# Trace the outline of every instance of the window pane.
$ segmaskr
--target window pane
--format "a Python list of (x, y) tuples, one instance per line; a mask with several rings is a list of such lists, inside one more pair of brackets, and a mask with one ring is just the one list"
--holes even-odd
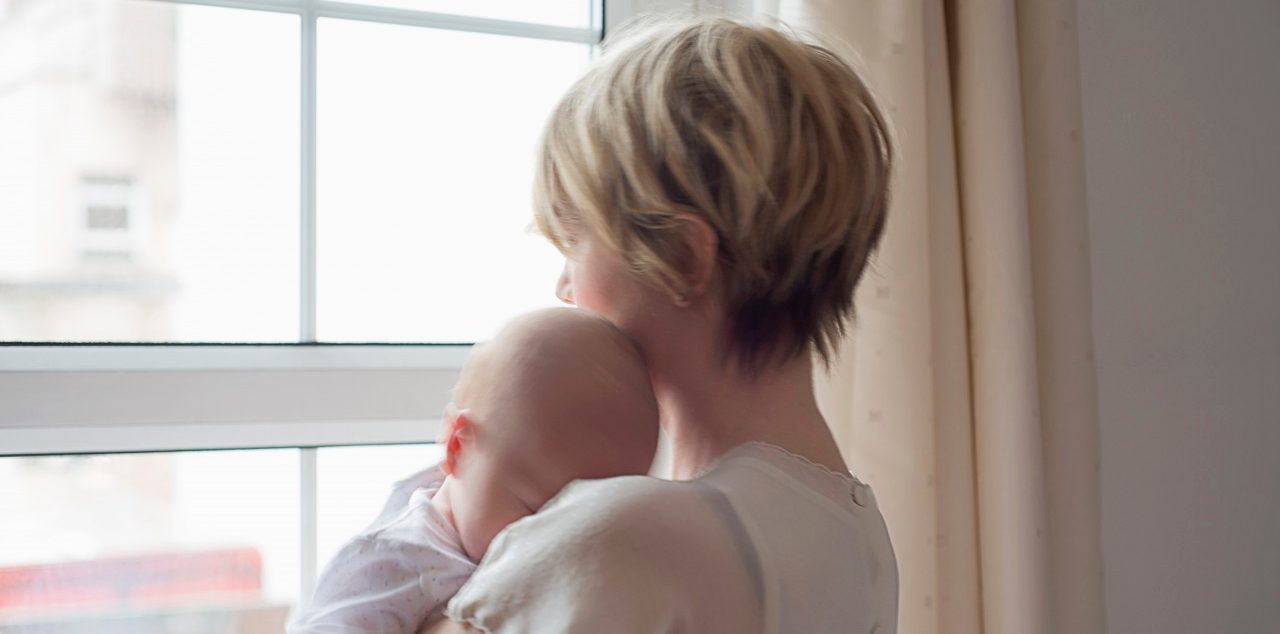
[(321, 448), (317, 450), (317, 560), (321, 567), (331, 559), (341, 545), (370, 524), (381, 511), (394, 483), (436, 463), (443, 457), (443, 447), (435, 444), (421, 445), (403, 445)]
[(319, 23), (318, 132), (318, 332), (321, 340), (465, 342), (486, 338), (513, 313), (556, 304), (553, 291), (562, 259), (543, 239), (529, 233), (531, 184), (535, 143), (550, 109), (589, 63), (590, 45), (327, 19)]
[(260, 450), (118, 455), (0, 458), (0, 518), (0, 577), (0, 631), (30, 632), (279, 632), (296, 595), (299, 582), (299, 472), (297, 450)]
[(0, 341), (296, 341), (298, 316), (299, 24), (296, 16), (155, 2), (92, 0), (81, 2), (0, 2)]
[(532, 2), (528, 0), (353, 0), (359, 3), (485, 18), (579, 28), (590, 28), (592, 9), (598, 11), (597, 0), (539, 0)]

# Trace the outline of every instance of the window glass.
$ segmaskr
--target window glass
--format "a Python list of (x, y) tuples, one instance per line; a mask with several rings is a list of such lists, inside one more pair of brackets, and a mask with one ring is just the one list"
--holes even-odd
[(93, 0), (82, 2), (0, 2), (0, 287), (0, 341), (291, 341), (297, 339), (299, 248), (299, 18), (291, 15), (156, 2)]
[(0, 566), (0, 631), (84, 632), (280, 632), (299, 587), (299, 469), (296, 449), (0, 458)]
[(535, 144), (545, 119), (558, 99), (587, 66), (592, 51), (589, 45), (322, 18), (318, 34), (318, 335), (324, 341), (406, 341), (467, 342), (487, 338), (514, 313), (556, 304), (553, 287), (563, 259), (544, 239), (530, 233), (530, 198)]
[[(88, 0), (81, 2), (9, 2), (0, 10), (0, 155), (0, 341), (285, 342), (298, 340), (300, 306), (300, 25), (298, 15), (136, 0)], [(591, 45), (332, 19), (320, 19), (318, 43), (318, 325), (320, 338), (328, 341), (465, 342), (483, 338), (514, 313), (550, 304), (560, 259), (546, 243), (528, 233), (533, 147), (549, 109), (590, 60)], [(578, 0), (554, 3), (407, 0), (381, 4), (566, 27), (588, 24), (596, 3)]]

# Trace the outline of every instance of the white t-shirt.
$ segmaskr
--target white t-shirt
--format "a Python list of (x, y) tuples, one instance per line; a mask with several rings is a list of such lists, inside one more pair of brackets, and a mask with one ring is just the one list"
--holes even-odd
[(573, 482), (538, 513), (514, 523), (495, 539), (477, 571), (450, 602), (445, 615), (488, 633), (663, 633), (896, 633), (898, 585), (896, 562), (885, 525), (870, 488), (850, 475), (836, 473), (772, 445), (753, 442), (736, 448), (695, 480), (674, 482), (638, 476)]
[(360, 632), (415, 633), (440, 616), (445, 605), (476, 568), (465, 554), (455, 527), (429, 503), (443, 481), (444, 473), (438, 464), (394, 484), (390, 496), (378, 518), (367, 528), (343, 546), (321, 574), (312, 601), (292, 616), (287, 631), (291, 634), (331, 634)]

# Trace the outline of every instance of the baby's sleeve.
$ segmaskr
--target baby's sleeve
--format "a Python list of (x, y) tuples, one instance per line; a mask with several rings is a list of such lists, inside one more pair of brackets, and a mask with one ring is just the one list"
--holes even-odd
[(670, 484), (648, 478), (633, 477), (574, 483), (538, 513), (513, 524), (494, 541), (476, 573), (449, 603), (445, 616), (488, 634), (610, 632), (622, 634), (666, 632), (751, 631), (760, 629), (757, 602), (731, 541), (699, 497)]
[(364, 632), (415, 632), (435, 606), (427, 605), (420, 589), (419, 575), (397, 552), (367, 537), (357, 537), (342, 548), (320, 576), (312, 601), (294, 616), (287, 630), (291, 634), (330, 634)]
[(441, 614), (446, 603), (468, 578), (475, 567), (459, 549), (450, 546), (430, 518), (430, 498), (420, 491), (401, 496), (398, 485), (387, 508), (370, 529), (343, 545), (321, 574), (312, 599), (291, 618), (287, 631), (291, 634), (328, 634), (364, 632), (417, 633), (427, 621)]

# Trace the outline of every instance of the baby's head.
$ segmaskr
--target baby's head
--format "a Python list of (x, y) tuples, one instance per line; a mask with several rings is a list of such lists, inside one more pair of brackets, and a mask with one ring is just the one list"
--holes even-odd
[(446, 467), (450, 474), (449, 501), (465, 552), (475, 560), (482, 556), (494, 536), (509, 524), (536, 511), (571, 480), (647, 473), (656, 450), (658, 413), (644, 362), (630, 340), (606, 320), (572, 308), (541, 310), (516, 319), (491, 341), (475, 346), (456, 387), (445, 421), (447, 450)]

